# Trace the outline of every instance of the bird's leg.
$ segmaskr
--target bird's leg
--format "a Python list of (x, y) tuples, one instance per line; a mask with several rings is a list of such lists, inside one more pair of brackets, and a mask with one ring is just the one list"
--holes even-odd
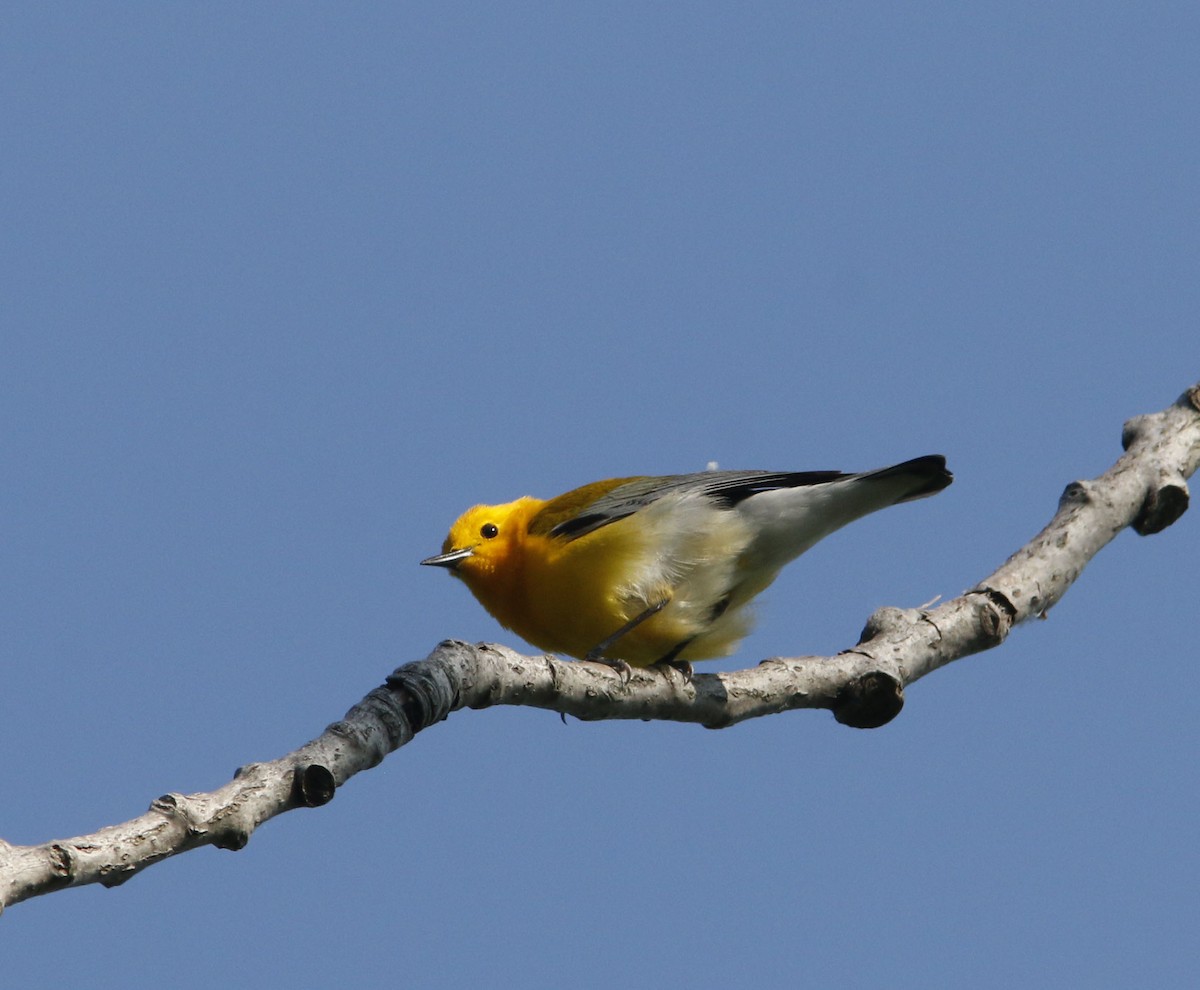
[(625, 635), (645, 621), (655, 615), (668, 605), (670, 601), (669, 595), (652, 604), (643, 611), (635, 616), (595, 646), (584, 656), (583, 660), (602, 663), (615, 669), (621, 676), (623, 681), (628, 682), (631, 676), (631, 666), (623, 659), (606, 657), (604, 653)]
[[(692, 636), (678, 643), (653, 665), (673, 668), (682, 674), (686, 683), (691, 683), (694, 674), (694, 670), (690, 661), (678, 659), (680, 653), (690, 645), (696, 637)], [(710, 621), (714, 621), (726, 612), (733, 599), (733, 591), (731, 591), (715, 603), (710, 612)]]
[(603, 655), (617, 641), (645, 621), (659, 612), (669, 604), (671, 598), (665, 597), (639, 613), (595, 646), (585, 655), (584, 660), (607, 662)]

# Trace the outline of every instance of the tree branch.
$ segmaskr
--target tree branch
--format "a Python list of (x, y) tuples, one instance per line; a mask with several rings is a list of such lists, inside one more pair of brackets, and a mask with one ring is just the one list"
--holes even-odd
[(1124, 455), (1101, 477), (1068, 485), (1051, 522), (1000, 568), (964, 594), (932, 609), (881, 608), (870, 617), (857, 645), (833, 657), (771, 658), (748, 670), (697, 675), (689, 681), (672, 668), (635, 670), (628, 684), (610, 667), (521, 654), (500, 645), (444, 641), (427, 658), (401, 667), (319, 737), (276, 761), (243, 766), (229, 783), (211, 793), (162, 795), (142, 816), (88, 835), (29, 847), (0, 842), (0, 908), (54, 890), (98, 882), (113, 887), (163, 858), (204, 845), (240, 850), (260, 824), (285, 811), (328, 803), (340, 785), (410, 741), (416, 733), (460, 709), (507, 704), (543, 708), (589, 720), (623, 718), (675, 720), (719, 728), (747, 719), (799, 708), (827, 708), (844, 724), (864, 728), (881, 726), (901, 711), (905, 686), (954, 660), (1000, 645), (1014, 624), (1044, 614), (1061, 598), (1088, 562), (1126, 526), (1145, 536), (1162, 531), (1187, 510), (1187, 480), (1200, 466), (1200, 387), (1197, 383), (1167, 410), (1129, 420), (1123, 434)]

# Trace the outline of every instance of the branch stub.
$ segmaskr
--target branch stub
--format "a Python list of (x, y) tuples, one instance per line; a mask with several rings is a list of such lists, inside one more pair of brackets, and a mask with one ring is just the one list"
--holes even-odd
[(839, 692), (833, 708), (834, 717), (840, 723), (851, 727), (864, 729), (877, 728), (889, 722), (899, 714), (904, 704), (903, 687), (899, 680), (879, 670), (873, 670), (853, 679)]

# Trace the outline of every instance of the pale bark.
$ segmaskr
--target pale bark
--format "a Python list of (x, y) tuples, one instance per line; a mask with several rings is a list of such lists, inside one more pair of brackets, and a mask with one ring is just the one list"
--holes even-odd
[(113, 887), (161, 859), (202, 845), (240, 850), (259, 824), (285, 811), (327, 803), (342, 783), (409, 741), (417, 732), (457, 710), (503, 704), (539, 707), (589, 720), (620, 718), (675, 720), (720, 728), (751, 718), (799, 708), (827, 708), (844, 724), (866, 728), (885, 724), (901, 710), (905, 686), (952, 661), (1001, 644), (1014, 624), (1043, 614), (1059, 600), (1092, 557), (1126, 526), (1144, 535), (1159, 532), (1180, 517), (1188, 505), (1187, 480), (1200, 464), (1200, 383), (1163, 412), (1131, 419), (1124, 430), (1125, 454), (1101, 477), (1068, 485), (1052, 521), (996, 571), (963, 594), (932, 609), (883, 608), (870, 617), (858, 644), (834, 657), (771, 658), (748, 670), (685, 677), (672, 669), (635, 670), (628, 684), (610, 667), (521, 654), (497, 644), (441, 643), (427, 658), (404, 665), (319, 737), (276, 761), (245, 766), (216, 792), (158, 797), (143, 816), (84, 836), (23, 847), (0, 841), (0, 908), (53, 890), (97, 882)]

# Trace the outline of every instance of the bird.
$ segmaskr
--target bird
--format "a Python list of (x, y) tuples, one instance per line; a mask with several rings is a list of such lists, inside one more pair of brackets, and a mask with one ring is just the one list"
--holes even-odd
[(953, 481), (943, 455), (928, 455), (868, 472), (812, 471), (791, 472), (711, 470), (678, 475), (621, 477), (589, 483), (546, 501), (529, 495), (501, 505), (474, 505), (453, 522), (440, 553), (419, 563), (448, 569), (504, 627), (546, 652), (607, 664), (628, 679), (632, 668), (668, 664), (691, 676), (691, 662), (729, 655), (752, 627), (751, 601), (772, 583), (786, 564), (841, 527), (881, 508), (934, 495)]

